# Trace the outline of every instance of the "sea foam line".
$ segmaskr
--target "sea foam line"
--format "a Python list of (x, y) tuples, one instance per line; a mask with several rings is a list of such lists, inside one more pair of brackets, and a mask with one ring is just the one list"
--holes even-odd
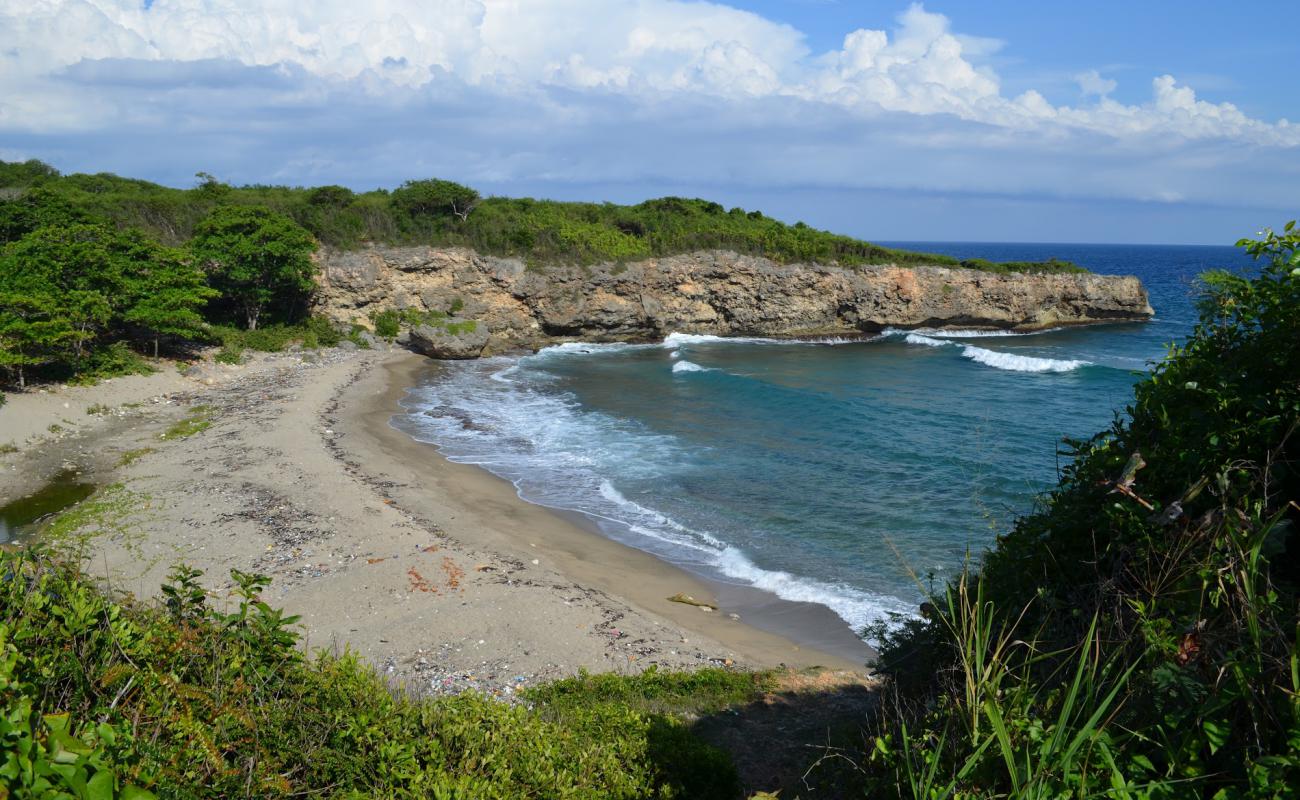
[(1085, 366), (1090, 366), (1091, 362), (1080, 360), (1066, 360), (1026, 356), (1003, 352), (994, 351), (970, 345), (961, 345), (963, 356), (984, 365), (1010, 371), (1038, 373), (1045, 372), (1067, 372)]
[(906, 343), (936, 348), (953, 346), (960, 347), (962, 356), (983, 365), (1008, 371), (1035, 373), (1052, 372), (1068, 372), (1081, 367), (1090, 366), (1092, 362), (1081, 360), (1056, 359), (1022, 355), (1000, 351), (995, 351), (959, 342), (936, 338), (913, 331), (905, 332), (898, 331), (893, 333), (903, 333)]
[[(640, 462), (675, 463), (681, 455), (673, 438), (637, 430), (604, 415), (582, 410), (571, 397), (533, 390), (508, 359), (459, 364), (438, 382), (412, 390), (402, 404), (407, 411), (398, 427), (417, 439), (435, 444), (452, 461), (480, 466), (511, 482), (522, 499), (539, 505), (580, 512), (597, 521), (615, 525), (611, 535), (669, 561), (703, 570), (705, 574), (761, 589), (788, 601), (813, 602), (829, 607), (855, 631), (892, 614), (910, 614), (915, 610), (905, 600), (757, 565), (748, 554), (708, 532), (688, 526), (650, 506), (628, 499), (607, 476)], [(639, 453), (643, 456), (629, 463), (626, 453)], [(497, 379), (503, 372), (512, 375), (510, 380)]]

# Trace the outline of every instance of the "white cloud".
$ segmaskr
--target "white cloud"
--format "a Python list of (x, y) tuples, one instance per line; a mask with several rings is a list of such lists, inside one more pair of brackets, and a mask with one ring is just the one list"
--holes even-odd
[(1116, 80), (1103, 78), (1096, 68), (1076, 75), (1075, 80), (1084, 95), (1103, 97), (1107, 96), (1117, 88), (1118, 84)]
[(107, 58), (170, 61), (222, 59), (257, 67), (289, 63), (325, 80), (358, 79), (412, 89), (452, 77), (470, 85), (509, 85), (523, 91), (547, 85), (657, 97), (667, 93), (694, 92), (727, 98), (778, 95), (837, 105), (866, 113), (881, 109), (919, 114), (953, 114), (963, 119), (1012, 128), (1040, 128), (1046, 121), (1121, 137), (1161, 130), (1187, 137), (1229, 137), (1270, 144), (1300, 145), (1300, 130), (1244, 117), (1234, 106), (1196, 101), (1191, 89), (1164, 75), (1156, 80), (1151, 102), (1127, 107), (1108, 100), (1117, 83), (1093, 70), (1075, 76), (1085, 95), (1099, 98), (1093, 105), (1053, 108), (1035, 91), (1009, 98), (1002, 95), (997, 74), (976, 61), (1002, 47), (1001, 41), (956, 34), (946, 17), (914, 4), (899, 15), (895, 31), (859, 30), (848, 33), (840, 50), (818, 55), (809, 53), (801, 32), (749, 12), (714, 3), (671, 0), (315, 0), (155, 0), (148, 9), (138, 0), (0, 0), (0, 27), (14, 45), (5, 52), (3, 86), (11, 95), (40, 94), (40, 104), (16, 96), (6, 107), (0, 125), (43, 109), (51, 124), (76, 124), (75, 103), (61, 107), (44, 79), (82, 61)]
[(853, 30), (830, 52), (811, 52), (801, 31), (723, 4), (672, 0), (155, 0), (147, 10), (140, 0), (0, 0), (0, 145), (11, 151), (115, 153), (120, 162), (160, 163), (183, 177), (210, 166), (251, 181), (354, 177), (362, 184), (436, 172), (495, 183), (638, 181), (649, 184), (786, 185), (1184, 201), (1289, 202), (1300, 126), (1251, 118), (1230, 103), (1208, 103), (1168, 74), (1153, 78), (1149, 101), (1126, 105), (1111, 98), (1118, 84), (1093, 69), (1075, 76), (1085, 99), (1076, 105), (1055, 105), (1039, 90), (1009, 95), (986, 59), (1004, 43), (954, 32), (948, 19), (917, 4), (902, 12), (892, 30)]

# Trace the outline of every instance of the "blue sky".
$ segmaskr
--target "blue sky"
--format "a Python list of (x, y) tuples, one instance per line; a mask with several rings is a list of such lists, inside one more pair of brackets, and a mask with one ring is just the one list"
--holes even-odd
[(698, 195), (851, 234), (882, 240), (1064, 241), (1225, 243), (1298, 215), (1294, 189), (1300, 176), (1300, 119), (1297, 53), (1289, 4), (1185, 2), (836, 2), (832, 0), (735, 0), (730, 5), (664, 0), (342, 0), (61, 0), (0, 0), (0, 158), (43, 158), (65, 171), (109, 171), (184, 186), (202, 169), (235, 183), (342, 184), (364, 189), (436, 174), (494, 193), (626, 202), (667, 194)]

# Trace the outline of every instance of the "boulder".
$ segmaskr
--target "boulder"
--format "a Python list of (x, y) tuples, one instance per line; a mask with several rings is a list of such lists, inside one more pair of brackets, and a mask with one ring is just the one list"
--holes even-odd
[(437, 359), (474, 359), (481, 355), (488, 342), (489, 334), (486, 325), (476, 321), (453, 318), (442, 324), (432, 325), (422, 325), (411, 329), (409, 347), (413, 350), (429, 357)]

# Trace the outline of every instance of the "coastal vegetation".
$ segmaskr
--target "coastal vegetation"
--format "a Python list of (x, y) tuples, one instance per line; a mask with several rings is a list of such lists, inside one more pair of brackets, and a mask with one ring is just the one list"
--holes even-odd
[(1261, 265), (1256, 277), (1222, 272), (1207, 274), (1195, 333), (1136, 387), (1134, 401), (1108, 431), (1070, 445), (1059, 486), (1043, 499), (1041, 510), (1020, 519), (982, 560), (923, 607), (925, 618), (876, 631), (884, 639), (879, 668), (887, 677), (885, 711), (870, 739), (865, 765), (868, 797), (973, 797), (1294, 798), (1300, 777), (1300, 418), (1300, 241), (1293, 223), (1258, 240), (1239, 242)]
[(232, 571), (233, 598), (216, 605), (199, 585), (200, 572), (177, 566), (156, 605), (112, 600), (68, 563), (35, 549), (0, 553), (0, 785), (1, 797), (113, 799), (329, 796), (343, 798), (731, 798), (737, 793), (736, 773), (723, 753), (694, 737), (684, 719), (687, 715), (755, 697), (766, 687), (766, 676), (714, 669), (683, 675), (650, 672), (638, 677), (603, 677), (589, 688), (585, 676), (529, 694), (526, 705), (511, 705), (475, 694), (421, 701), (390, 685), (352, 654), (303, 654), (293, 627), (297, 621), (259, 599), (269, 582), (261, 575)]
[(0, 368), (20, 388), (34, 372), (42, 379), (94, 378), (148, 369), (137, 355), (186, 350), (189, 343), (223, 343), (225, 360), (237, 360), (242, 349), (258, 349), (262, 339), (231, 333), (277, 326), (295, 341), (326, 343), (321, 323), (306, 329), (315, 282), (312, 254), (320, 245), (349, 250), (369, 243), (465, 246), (486, 254), (519, 257), (537, 270), (560, 264), (616, 263), (702, 250), (724, 250), (765, 257), (781, 263), (812, 262), (850, 267), (878, 264), (928, 264), (996, 272), (1082, 272), (1081, 268), (1063, 261), (997, 263), (897, 250), (812, 228), (801, 222), (789, 225), (761, 214), (698, 199), (665, 197), (630, 206), (481, 196), (472, 188), (438, 179), (409, 181), (396, 189), (357, 193), (345, 187), (230, 186), (203, 172), (193, 189), (177, 189), (105, 173), (64, 175), (40, 161), (0, 162)]

